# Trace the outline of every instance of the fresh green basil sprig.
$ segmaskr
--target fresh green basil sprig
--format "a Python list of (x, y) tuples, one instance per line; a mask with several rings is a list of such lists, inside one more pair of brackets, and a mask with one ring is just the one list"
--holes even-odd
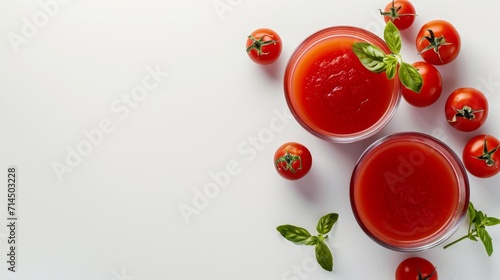
[(402, 45), (400, 33), (396, 26), (390, 21), (388, 21), (384, 30), (384, 39), (391, 52), (390, 54), (386, 54), (378, 47), (372, 44), (365, 42), (357, 42), (353, 44), (352, 49), (362, 64), (369, 70), (375, 73), (385, 72), (389, 80), (393, 79), (397, 72), (400, 82), (407, 88), (419, 94), (423, 84), (422, 77), (418, 70), (410, 64), (403, 61), (400, 54), (402, 47)]
[(469, 221), (468, 234), (448, 244), (443, 248), (445, 249), (465, 239), (469, 239), (477, 242), (479, 238), (483, 244), (489, 257), (493, 252), (493, 246), (492, 239), (487, 230), (486, 231), (486, 226), (492, 226), (500, 224), (500, 219), (493, 217), (489, 217), (481, 211), (475, 209), (474, 205), (470, 202), (468, 206), (468, 213)]
[(322, 268), (328, 271), (333, 271), (333, 257), (331, 252), (324, 240), (328, 237), (327, 235), (331, 230), (333, 226), (337, 221), (339, 216), (337, 213), (330, 213), (320, 218), (316, 227), (318, 234), (314, 236), (309, 233), (306, 229), (292, 225), (287, 224), (278, 226), (277, 231), (286, 239), (298, 245), (304, 245), (315, 246), (315, 251), (316, 259)]

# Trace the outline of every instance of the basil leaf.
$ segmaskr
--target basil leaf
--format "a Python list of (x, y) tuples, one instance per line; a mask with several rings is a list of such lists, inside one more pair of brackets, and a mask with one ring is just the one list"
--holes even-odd
[(384, 38), (386, 42), (387, 45), (393, 54), (399, 54), (401, 50), (402, 46), (402, 44), (399, 30), (398, 29), (392, 22), (393, 21), (388, 21), (384, 30)]
[(305, 241), (305, 245), (313, 246), (316, 245), (319, 239), (319, 237), (317, 236), (311, 236)]
[(493, 217), (487, 217), (485, 225), (488, 226), (492, 226), (500, 224), (500, 219)]
[(483, 212), (482, 211), (478, 211), (477, 210), (476, 215), (474, 222), (476, 228), (478, 228), (482, 226), (485, 223), (486, 219), (486, 218)]
[(282, 225), (277, 227), (277, 229), (285, 239), (286, 239), (297, 244), (305, 244), (306, 241), (311, 235), (306, 229), (299, 227), (291, 225)]
[(318, 263), (319, 263), (322, 268), (328, 271), (332, 271), (333, 269), (333, 257), (330, 250), (323, 240), (319, 240), (315, 247), (316, 258)]
[(369, 70), (376, 73), (384, 72), (386, 66), (383, 60), (386, 55), (380, 48), (371, 44), (364, 42), (355, 42), (352, 47), (353, 51), (363, 65)]
[(389, 80), (391, 80), (395, 77), (397, 70), (398, 60), (396, 57), (389, 55), (383, 59), (383, 60), (386, 65), (386, 75)]
[(423, 81), (422, 77), (416, 68), (409, 64), (405, 62), (400, 63), (399, 72), (399, 78), (402, 84), (407, 88), (419, 94), (423, 85)]
[(489, 256), (491, 256), (493, 252), (493, 248), (492, 239), (488, 232), (483, 228), (476, 228), (478, 235), (482, 242), (485, 248), (488, 255)]
[(318, 233), (323, 235), (329, 233), (332, 228), (338, 219), (339, 215), (336, 213), (330, 213), (320, 218), (317, 225), (316, 230), (317, 228)]
[(450, 246), (457, 243), (466, 238), (475, 241), (481, 240), (489, 257), (493, 252), (493, 244), (492, 239), (486, 229), (486, 226), (492, 226), (500, 224), (500, 219), (492, 217), (489, 217), (481, 211), (475, 209), (472, 203), (469, 201), (468, 210), (468, 216), (470, 220), (468, 228), (468, 234), (456, 240), (449, 244), (444, 247), (445, 249)]
[(391, 64), (387, 65), (386, 70), (386, 75), (389, 80), (391, 80), (395, 77), (397, 70), (396, 72), (397, 68), (396, 66), (398, 65)]
[(477, 214), (477, 212), (472, 203), (471, 201), (468, 206), (468, 214), (470, 221), (470, 223), (473, 223)]

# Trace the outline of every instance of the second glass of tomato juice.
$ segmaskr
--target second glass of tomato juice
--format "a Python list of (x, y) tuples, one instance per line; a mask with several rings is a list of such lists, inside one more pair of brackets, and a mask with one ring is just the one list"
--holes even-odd
[(348, 26), (337, 26), (324, 29), (315, 33), (302, 42), (291, 56), (285, 71), (284, 84), (285, 98), (292, 113), (298, 122), (309, 132), (325, 140), (340, 143), (348, 143), (358, 141), (369, 137), (381, 130), (390, 120), (394, 114), (398, 106), (400, 98), (400, 84), (397, 78), (389, 80), (384, 73), (374, 73), (364, 67), (352, 50), (352, 45), (356, 42), (366, 42), (376, 45), (386, 53), (390, 52), (384, 41), (373, 33), (360, 28)]
[(358, 161), (351, 177), (350, 196), (353, 212), (360, 226), (369, 237), (383, 246), (397, 251), (412, 252), (431, 248), (441, 243), (453, 234), (460, 225), (467, 212), (469, 201), (469, 185), (466, 171), (459, 158), (447, 145), (435, 138), (425, 134), (413, 132), (405, 132), (386, 136), (374, 142), (371, 146), (367, 148)]

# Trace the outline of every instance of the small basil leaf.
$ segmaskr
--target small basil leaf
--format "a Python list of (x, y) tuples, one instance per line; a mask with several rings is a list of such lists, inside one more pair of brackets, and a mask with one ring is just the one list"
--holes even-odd
[(391, 65), (387, 65), (386, 70), (386, 75), (389, 80), (392, 80), (395, 76), (397, 71), (396, 71), (397, 69), (397, 65), (389, 64)]
[(310, 236), (310, 237), (306, 239), (305, 244), (306, 245), (313, 246), (317, 244), (319, 239), (319, 237), (317, 236)]
[(484, 223), (486, 219), (486, 218), (483, 212), (481, 211), (477, 211), (476, 216), (474, 220), (474, 223), (476, 228), (480, 227), (485, 224)]
[(500, 224), (500, 219), (493, 217), (487, 217), (487, 219), (485, 225), (488, 226), (492, 226)]
[(488, 232), (483, 228), (478, 228), (477, 230), (476, 228), (479, 237), (481, 240), (485, 248), (488, 255), (489, 256), (491, 256), (493, 252), (493, 248), (492, 239)]
[(371, 44), (364, 42), (358, 42), (354, 43), (352, 47), (353, 51), (363, 65), (369, 70), (375, 73), (379, 73), (385, 71), (386, 64), (382, 61), (386, 55), (380, 48)]
[(317, 261), (323, 269), (327, 270), (328, 271), (332, 271), (333, 269), (333, 257), (330, 250), (326, 244), (321, 240), (318, 241), (315, 247), (315, 252)]
[(388, 55), (390, 56), (386, 56), (383, 61), (386, 65), (386, 75), (389, 80), (391, 80), (395, 77), (397, 70), (398, 61), (396, 57)]
[(305, 244), (306, 241), (311, 235), (306, 229), (299, 227), (291, 225), (282, 225), (277, 227), (277, 231), (279, 231), (282, 236), (286, 239), (297, 244)]
[(330, 213), (320, 218), (317, 225), (316, 230), (317, 228), (318, 233), (323, 235), (329, 233), (333, 226), (337, 221), (339, 217), (340, 216), (336, 213)]
[(468, 206), (468, 214), (470, 221), (470, 223), (473, 223), (477, 214), (477, 212), (472, 203), (471, 201)]
[(393, 54), (399, 54), (401, 50), (402, 46), (401, 40), (400, 33), (398, 29), (392, 22), (393, 21), (388, 21), (384, 30), (384, 38), (385, 40), (387, 45)]
[(423, 84), (423, 80), (421, 75), (416, 68), (409, 64), (405, 62), (401, 62), (399, 69), (399, 78), (402, 84), (407, 88), (417, 93), (420, 93)]

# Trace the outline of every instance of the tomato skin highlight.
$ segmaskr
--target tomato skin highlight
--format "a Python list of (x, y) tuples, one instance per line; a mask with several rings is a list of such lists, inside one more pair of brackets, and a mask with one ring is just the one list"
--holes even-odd
[(395, 276), (395, 280), (418, 280), (422, 279), (429, 280), (438, 280), (438, 275), (436, 267), (432, 263), (426, 259), (419, 257), (411, 257), (404, 260), (400, 263), (396, 269)]
[(295, 142), (289, 142), (280, 146), (276, 151), (274, 157), (274, 164), (275, 168), (279, 175), (286, 179), (291, 180), (295, 180), (299, 179), (303, 177), (310, 171), (312, 164), (312, 157), (310, 151), (303, 145), (299, 143)]
[(465, 87), (457, 89), (450, 94), (445, 103), (445, 115), (448, 122), (452, 127), (460, 131), (469, 132), (476, 130), (483, 125), (487, 118), (489, 110), (488, 106), (488, 102), (485, 95), (477, 89)]
[(423, 85), (421, 91), (417, 93), (402, 86), (402, 95), (405, 100), (410, 104), (416, 107), (426, 107), (431, 105), (437, 101), (441, 95), (442, 91), (442, 77), (440, 73), (436, 67), (429, 63), (424, 61), (420, 61), (412, 64), (418, 71), (422, 75), (423, 81)]
[[(454, 26), (449, 22), (442, 20), (433, 20), (423, 25), (419, 31), (416, 40), (416, 49), (423, 59), (428, 62), (435, 65), (442, 65), (450, 63), (458, 57), (461, 47), (461, 39), (460, 35)], [(433, 39), (436, 44), (433, 48), (432, 44), (429, 41), (429, 39)]]
[[(389, 2), (386, 6), (384, 10), (381, 14), (384, 15), (384, 20), (386, 23), (391, 20), (394, 24), (399, 30), (404, 30), (410, 27), (414, 23), (416, 15), (414, 7), (410, 1), (406, 0), (396, 0)], [(391, 10), (393, 7), (395, 10), (396, 16), (394, 19), (391, 14), (392, 14)]]
[(265, 65), (271, 64), (277, 60), (280, 56), (282, 49), (282, 42), (281, 38), (277, 32), (268, 28), (260, 28), (255, 30), (247, 37), (246, 44), (246, 51), (251, 60), (258, 64)]
[(479, 178), (488, 178), (500, 173), (500, 140), (490, 135), (482, 134), (472, 137), (466, 144), (463, 149), (462, 158), (464, 165), (469, 173)]

